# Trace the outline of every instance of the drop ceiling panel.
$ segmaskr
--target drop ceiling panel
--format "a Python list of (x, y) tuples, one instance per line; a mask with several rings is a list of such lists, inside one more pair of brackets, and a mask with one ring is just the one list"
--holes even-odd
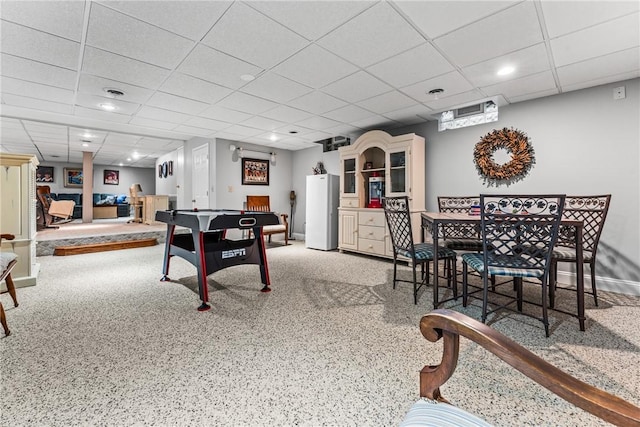
[(349, 105), (329, 112), (324, 113), (323, 116), (343, 123), (350, 123), (373, 116), (374, 113), (359, 107), (355, 105)]
[(577, 13), (575, 2), (567, 1), (542, 1), (541, 5), (549, 37), (553, 38), (579, 30), (616, 18), (635, 12), (640, 11), (640, 2), (636, 1), (583, 1), (580, 5), (579, 13)]
[(94, 2), (91, 6), (89, 25), (86, 43), (91, 46), (144, 62), (166, 68), (175, 68), (194, 45), (193, 41), (102, 6)]
[(280, 128), (286, 124), (279, 121), (258, 116), (254, 116), (244, 121), (240, 124), (250, 127), (263, 130), (269, 131), (273, 131)]
[(109, 79), (153, 89), (159, 87), (169, 74), (169, 70), (139, 61), (87, 46), (84, 54), (82, 71), (91, 74)]
[(196, 41), (201, 39), (232, 3), (228, 1), (167, 1), (153, 2), (152, 8), (150, 2), (142, 1), (115, 1), (101, 2), (106, 6), (120, 11), (156, 26)]
[(243, 75), (258, 75), (262, 70), (261, 68), (223, 53), (202, 45), (198, 45), (187, 57), (178, 68), (178, 71), (210, 82), (219, 84), (232, 89), (238, 89), (247, 83), (239, 78)]
[(274, 73), (265, 73), (255, 80), (249, 83), (241, 89), (243, 92), (280, 103), (285, 103), (295, 98), (297, 98), (312, 91), (313, 89), (298, 83)]
[(637, 70), (640, 63), (640, 48), (637, 47), (619, 52), (572, 64), (558, 68), (557, 73), (562, 86), (568, 86), (626, 72)]
[(358, 68), (343, 59), (330, 52), (315, 45), (311, 45), (287, 60), (275, 67), (273, 71), (280, 75), (313, 88), (320, 88), (347, 75), (354, 73)]
[(249, 114), (224, 108), (223, 107), (214, 105), (208, 108), (199, 115), (202, 117), (209, 118), (215, 120), (222, 121), (230, 123), (237, 123), (248, 119), (252, 116)]
[(195, 117), (185, 121), (184, 125), (196, 127), (205, 129), (209, 129), (211, 131), (221, 130), (226, 128), (230, 126), (230, 123), (225, 122), (216, 120), (209, 119), (201, 117)]
[(448, 57), (453, 61), (463, 67), (480, 62), (542, 42), (543, 37), (533, 2), (524, 2), (476, 22), (458, 30), (436, 39), (434, 43)]
[(443, 89), (442, 93), (438, 94), (438, 97), (443, 98), (471, 90), (473, 87), (459, 72), (455, 71), (400, 89), (402, 92), (421, 102), (428, 102), (435, 99), (435, 95), (427, 93), (434, 89)]
[[(264, 68), (269, 68), (284, 60), (304, 47), (308, 42), (303, 38), (269, 18), (242, 3), (234, 3), (232, 7), (225, 13), (219, 21), (203, 39), (202, 43), (235, 57)], [(251, 25), (245, 24), (251, 21)]]
[(294, 123), (303, 120), (312, 116), (311, 113), (294, 108), (284, 105), (280, 105), (272, 109), (261, 113), (261, 116), (278, 120), (285, 122)]
[(321, 114), (347, 105), (347, 103), (334, 97), (319, 91), (315, 91), (290, 102), (288, 103), (293, 107), (315, 114)]
[(401, 92), (393, 91), (370, 98), (359, 103), (360, 106), (368, 110), (381, 114), (416, 105), (418, 103)]
[(481, 88), (489, 96), (498, 95), (502, 95), (508, 99), (511, 97), (521, 96), (526, 94), (550, 90), (555, 88), (555, 82), (552, 73), (547, 71), (533, 75)]
[(393, 127), (398, 125), (398, 123), (381, 115), (376, 115), (378, 116), (374, 116), (354, 122), (353, 125), (364, 130), (370, 130), (380, 126), (379, 123), (384, 123), (384, 127)]
[[(82, 73), (80, 77), (78, 90), (83, 93), (101, 96), (114, 99), (141, 104), (147, 101), (153, 93), (152, 90), (96, 76)], [(120, 90), (125, 95), (113, 97), (109, 95), (105, 90), (106, 88)]]
[(174, 131), (203, 137), (211, 135), (213, 131), (207, 129), (190, 126), (182, 125), (178, 125), (180, 126), (177, 126), (173, 129)]
[(384, 117), (403, 124), (412, 124), (425, 122), (427, 117), (431, 114), (432, 110), (424, 105), (415, 105), (417, 106), (410, 107), (388, 112), (384, 114)]
[(3, 53), (13, 54), (13, 55), (74, 70), (77, 66), (80, 47), (79, 43), (39, 31), (5, 21), (2, 21), (0, 32), (2, 41), (0, 47)]
[(351, 75), (329, 85), (323, 88), (322, 91), (332, 95), (340, 99), (350, 102), (357, 102), (392, 90), (392, 87), (375, 77), (363, 71), (359, 71)]
[(160, 88), (161, 91), (172, 94), (211, 104), (220, 100), (232, 93), (231, 89), (197, 78), (181, 73), (173, 73), (163, 84)]
[(128, 115), (132, 115), (137, 111), (140, 106), (140, 104), (128, 102), (117, 99), (110, 98), (82, 93), (78, 93), (76, 101), (76, 104), (83, 107), (95, 109), (101, 109), (100, 104), (110, 104), (116, 107), (116, 112), (119, 114)]
[(263, 130), (240, 125), (234, 125), (225, 129), (223, 133), (234, 135), (237, 137), (242, 137), (255, 136), (259, 134), (263, 133)]
[[(467, 79), (475, 86), (485, 86), (499, 83), (506, 80), (519, 78), (527, 75), (534, 74), (551, 69), (545, 44), (540, 42), (539, 44), (486, 61), (463, 68), (462, 72)], [(511, 66), (515, 68), (514, 72), (506, 76), (498, 76), (497, 71), (506, 66)]]
[(239, 92), (235, 92), (218, 103), (218, 106), (227, 108), (238, 111), (245, 112), (251, 114), (259, 114), (270, 109), (274, 108), (279, 104), (260, 98)]
[(73, 107), (70, 105), (21, 96), (5, 93), (3, 93), (2, 98), (6, 104), (35, 110), (66, 114), (73, 114)]
[(144, 118), (149, 118), (155, 120), (165, 121), (178, 124), (182, 124), (191, 117), (186, 114), (181, 113), (158, 108), (149, 106), (143, 106), (139, 111), (137, 115)]
[(435, 38), (494, 14), (515, 4), (522, 0), (506, 1), (474, 1), (395, 1), (393, 2), (424, 33), (430, 38)]
[(321, 130), (339, 125), (341, 123), (330, 119), (318, 116), (315, 116), (310, 118), (303, 120), (297, 123), (300, 126), (315, 130), (321, 131)]
[(161, 108), (168, 110), (175, 111), (191, 115), (197, 115), (209, 107), (209, 104), (192, 100), (187, 98), (177, 96), (161, 92), (156, 92), (145, 105)]
[(367, 10), (350, 21), (349, 25), (342, 26), (318, 41), (320, 45), (348, 60), (362, 67), (366, 67), (395, 55), (418, 45), (425, 41), (423, 37), (410, 26), (406, 25), (406, 21), (393, 9), (387, 3), (380, 3)]
[(18, 95), (45, 100), (67, 104), (73, 104), (74, 91), (55, 87), (7, 77), (2, 77), (0, 80), (0, 84), (4, 93), (8, 93)]
[(27, 26), (51, 34), (80, 42), (82, 35), (82, 31), (84, 10), (85, 2), (73, 1), (28, 1), (24, 2), (12, 1), (3, 1), (0, 13), (2, 19)]
[(309, 40), (316, 40), (331, 30), (336, 28), (364, 10), (372, 6), (376, 2), (366, 1), (277, 1), (273, 2), (261, 1), (251, 1), (246, 3)]
[(94, 108), (89, 108), (81, 106), (75, 106), (75, 114), (82, 117), (100, 120), (108, 122), (127, 123), (131, 118), (131, 116), (126, 114), (121, 114), (117, 112), (108, 112)]
[(552, 40), (551, 46), (555, 63), (557, 67), (626, 49), (640, 45), (640, 12), (601, 24)]
[(483, 94), (476, 90), (466, 92), (462, 93), (434, 100), (436, 99), (423, 103), (430, 108), (435, 111), (442, 111), (446, 110), (460, 106), (472, 103), (477, 100), (483, 98)]
[(609, 76), (585, 82), (578, 83), (574, 85), (570, 85), (563, 87), (563, 91), (566, 92), (602, 85), (614, 82), (622, 82), (626, 80), (640, 77), (640, 70), (628, 72)]
[(71, 70), (35, 61), (6, 54), (2, 54), (0, 60), (0, 75), (17, 78), (24, 80), (72, 90), (75, 88), (76, 72)]
[(403, 87), (439, 75), (455, 70), (454, 67), (430, 44), (424, 43), (414, 48), (367, 68), (367, 71), (383, 80), (388, 82), (397, 87)]
[(138, 126), (142, 126), (150, 129), (154, 128), (156, 129), (171, 130), (176, 127), (176, 123), (168, 122), (160, 120), (156, 120), (137, 116), (129, 121), (130, 124)]

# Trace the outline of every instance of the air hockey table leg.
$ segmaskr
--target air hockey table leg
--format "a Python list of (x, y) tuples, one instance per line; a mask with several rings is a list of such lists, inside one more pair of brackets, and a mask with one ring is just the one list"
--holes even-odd
[(166, 237), (164, 258), (163, 265), (163, 274), (160, 281), (170, 281), (170, 278), (168, 277), (170, 261), (171, 256), (170, 253), (170, 249), (173, 242), (174, 233), (175, 229), (175, 225), (167, 225), (167, 233)]
[(271, 292), (270, 284), (270, 280), (267, 261), (266, 252), (266, 247), (265, 247), (263, 231), (262, 227), (257, 227), (253, 229), (253, 234), (255, 239), (255, 243), (257, 243), (259, 251), (261, 280), (264, 285), (260, 292)]

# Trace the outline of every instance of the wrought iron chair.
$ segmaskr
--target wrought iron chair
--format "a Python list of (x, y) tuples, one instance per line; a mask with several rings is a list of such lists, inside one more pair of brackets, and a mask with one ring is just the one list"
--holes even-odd
[[(14, 283), (11, 277), (11, 273), (17, 262), (17, 255), (10, 251), (0, 251), (0, 281), (4, 280), (6, 284), (7, 290), (13, 301), (14, 307), (18, 307), (18, 303)], [(2, 303), (0, 301), (0, 323), (4, 330), (6, 336), (10, 335), (10, 331), (7, 324), (6, 317)], [(0, 243), (3, 239), (12, 240), (16, 237), (11, 234), (0, 234)]]
[[(598, 306), (595, 269), (596, 265), (596, 252), (610, 203), (611, 195), (586, 196), (567, 196), (563, 212), (564, 218), (583, 220), (583, 262), (589, 264), (592, 288), (592, 292), (585, 292), (593, 295), (595, 305)], [(558, 262), (576, 263), (576, 251), (574, 235), (574, 229), (569, 226), (561, 226), (559, 230), (558, 241), (553, 251), (551, 262), (550, 306), (554, 308), (556, 288), (575, 290), (575, 288), (557, 287), (557, 266)]]
[[(434, 258), (434, 245), (427, 243), (414, 244), (408, 196), (403, 197), (388, 197), (383, 199), (383, 207), (393, 247), (393, 260), (394, 264), (393, 281), (393, 286), (395, 290), (397, 282), (413, 283), (414, 304), (417, 304), (417, 292), (423, 285), (427, 285), (429, 280), (429, 264)], [(457, 300), (457, 281), (456, 274), (450, 274), (456, 271), (456, 252), (448, 248), (438, 247), (438, 257), (447, 263), (447, 280), (448, 286), (453, 285), (453, 295)], [(413, 276), (412, 282), (397, 278), (397, 268), (399, 256), (409, 259), (411, 263)], [(416, 266), (421, 265), (421, 280), (418, 286)]]
[[(442, 230), (444, 246), (454, 250), (478, 252), (482, 252), (482, 242), (480, 238), (480, 229), (476, 226), (461, 224), (452, 224), (444, 226)], [(479, 206), (479, 197), (475, 196), (439, 196), (438, 199), (439, 212), (444, 213), (469, 213), (472, 206)]]
[[(540, 305), (542, 309), (542, 318), (537, 318), (543, 322), (546, 336), (549, 337), (548, 306), (547, 295), (552, 251), (557, 239), (565, 199), (565, 195), (480, 195), (481, 215), (481, 234), (483, 245), (483, 253), (466, 253), (462, 255), (463, 265), (463, 306), (466, 307), (469, 294), (467, 273), (469, 267), (481, 274), (483, 282), (482, 291), (483, 297), (482, 322), (485, 323), (488, 315), (502, 308), (513, 310), (510, 305), (516, 303), (518, 312), (522, 314), (523, 296), (523, 278), (540, 280), (542, 291)], [(499, 294), (508, 297), (509, 301), (489, 311), (488, 307), (489, 275), (513, 277), (516, 295)]]

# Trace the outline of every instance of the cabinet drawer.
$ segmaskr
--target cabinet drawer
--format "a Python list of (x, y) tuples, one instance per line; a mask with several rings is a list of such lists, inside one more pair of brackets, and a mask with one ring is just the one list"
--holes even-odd
[(361, 225), (359, 228), (359, 234), (358, 232), (359, 237), (366, 239), (375, 240), (384, 240), (385, 234), (385, 228), (381, 227)]
[(358, 206), (358, 199), (356, 198), (342, 198), (340, 201), (340, 207), (348, 207), (357, 208)]
[(364, 225), (381, 227), (385, 227), (385, 220), (384, 211), (381, 210), (377, 211), (360, 211), (359, 216), (359, 224)]
[(374, 240), (363, 238), (358, 238), (358, 250), (364, 252), (379, 255), (385, 255), (385, 243), (384, 239), (382, 240)]

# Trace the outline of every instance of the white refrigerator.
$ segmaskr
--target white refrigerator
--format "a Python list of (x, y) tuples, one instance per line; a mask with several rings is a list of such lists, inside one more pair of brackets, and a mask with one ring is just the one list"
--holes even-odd
[(305, 247), (310, 248), (324, 250), (329, 250), (336, 249), (338, 244), (338, 216), (339, 194), (339, 175), (320, 174), (307, 176), (306, 187), (306, 212), (305, 235)]

